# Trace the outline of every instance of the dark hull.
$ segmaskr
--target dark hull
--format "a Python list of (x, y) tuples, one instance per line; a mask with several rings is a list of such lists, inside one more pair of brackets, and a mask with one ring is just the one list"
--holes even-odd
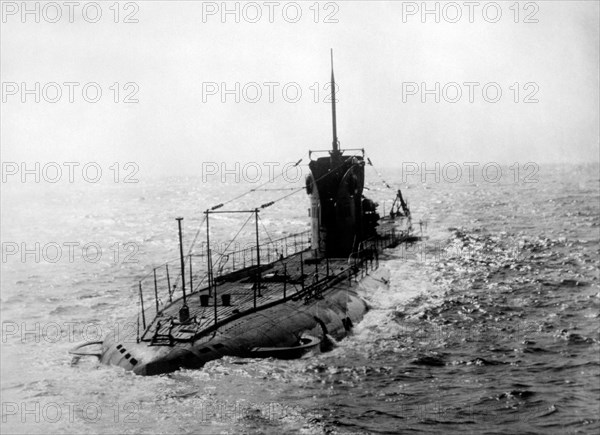
[[(379, 257), (384, 251), (410, 239), (410, 222), (403, 219), (383, 219), (380, 228), (386, 235), (374, 239), (362, 258), (323, 258), (312, 256), (309, 249), (261, 266), (262, 279), (259, 292), (255, 279), (257, 268), (248, 268), (224, 275), (215, 280), (212, 297), (207, 287), (187, 297), (189, 312), (187, 320), (177, 320), (183, 303), (181, 298), (173, 301), (152, 315), (152, 306), (128, 325), (138, 325), (138, 331), (127, 337), (112, 332), (105, 337), (99, 356), (102, 363), (121, 367), (141, 375), (154, 375), (182, 369), (196, 369), (211, 361), (225, 356), (244, 357), (276, 357), (281, 358), (300, 357), (305, 351), (314, 350), (314, 346), (303, 346), (305, 337), (314, 337), (321, 344), (320, 348), (330, 347), (331, 339), (343, 339), (363, 317), (368, 309), (367, 304), (358, 293), (372, 293), (388, 282), (387, 270), (379, 267)], [(145, 318), (154, 318), (146, 326)], [(227, 303), (221, 300), (224, 295), (229, 299)]]
[[(302, 299), (287, 301), (242, 317), (193, 342), (177, 344), (173, 346), (152, 346), (145, 342), (138, 342), (134, 339), (119, 341), (112, 335), (107, 336), (103, 344), (101, 361), (106, 364), (120, 366), (141, 375), (153, 375), (171, 372), (182, 368), (195, 369), (202, 367), (207, 362), (226, 356), (251, 357), (277, 356), (275, 351), (272, 355), (256, 353), (256, 348), (286, 348), (290, 351), (282, 353), (283, 357), (298, 357), (304, 352), (293, 352), (303, 335), (308, 335), (319, 339), (324, 345), (331, 336), (338, 341), (350, 333), (352, 326), (362, 319), (368, 308), (366, 302), (358, 296), (356, 289), (367, 281), (377, 280), (380, 285), (383, 271), (373, 271), (371, 275), (364, 278), (359, 282), (346, 280), (323, 292), (322, 299), (312, 299), (308, 304)], [(132, 364), (132, 358), (137, 364)]]

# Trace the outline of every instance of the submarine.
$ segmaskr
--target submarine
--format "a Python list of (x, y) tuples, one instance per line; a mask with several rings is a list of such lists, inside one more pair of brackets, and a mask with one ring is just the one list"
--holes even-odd
[[(206, 249), (200, 254), (184, 254), (181, 218), (177, 218), (179, 234), (179, 259), (155, 267), (135, 285), (139, 298), (137, 314), (133, 317), (129, 334), (109, 333), (103, 340), (84, 343), (70, 350), (74, 363), (84, 356), (95, 356), (104, 364), (121, 367), (138, 375), (157, 375), (183, 369), (199, 369), (208, 362), (226, 356), (249, 358), (297, 358), (328, 350), (339, 340), (349, 335), (368, 310), (368, 305), (361, 295), (365, 288), (388, 285), (387, 270), (380, 265), (386, 249), (418, 240), (412, 230), (410, 210), (400, 191), (383, 182), (395, 195), (390, 212), (380, 217), (377, 203), (363, 195), (365, 188), (365, 165), (373, 165), (363, 149), (341, 149), (337, 136), (335, 82), (331, 51), (331, 106), (333, 137), (331, 149), (309, 151), (309, 172), (305, 185), (291, 193), (306, 192), (309, 198), (310, 230), (261, 243), (259, 229), (260, 213), (277, 204), (278, 199), (246, 210), (229, 210), (227, 201), (206, 209), (201, 227), (206, 228)], [(246, 224), (254, 227), (252, 246), (237, 251), (219, 250), (211, 246), (210, 224), (217, 214), (246, 214)]]

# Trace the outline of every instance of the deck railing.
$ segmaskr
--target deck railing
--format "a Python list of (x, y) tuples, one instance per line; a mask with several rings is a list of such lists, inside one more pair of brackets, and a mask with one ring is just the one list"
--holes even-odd
[[(397, 232), (393, 228), (381, 234), (364, 240), (353, 254), (348, 257), (341, 268), (339, 258), (332, 264), (330, 258), (316, 257), (306, 247), (309, 242), (307, 238), (300, 238), (300, 233), (268, 242), (274, 246), (275, 242), (288, 241), (295, 239), (295, 243), (287, 243), (288, 249), (297, 249), (296, 253), (299, 261), (296, 265), (299, 269), (292, 272), (288, 277), (287, 270), (288, 262), (283, 262), (283, 274), (284, 280), (280, 282), (279, 288), (269, 285), (269, 281), (265, 280), (270, 298), (260, 305), (256, 304), (256, 293), (254, 293), (254, 307), (250, 304), (254, 290), (249, 290), (247, 303), (242, 311), (237, 309), (228, 314), (223, 313), (217, 317), (218, 312), (215, 305), (215, 317), (208, 323), (199, 324), (195, 317), (191, 319), (193, 325), (186, 326), (188, 333), (191, 326), (197, 331), (192, 338), (188, 336), (187, 340), (206, 334), (239, 317), (257, 310), (265, 309), (291, 299), (295, 300), (303, 299), (306, 304), (312, 299), (321, 297), (322, 292), (347, 280), (348, 286), (368, 274), (369, 270), (379, 268), (379, 253), (382, 248), (391, 247), (403, 240), (409, 233)], [(147, 309), (142, 313), (146, 318), (147, 324), (143, 319), (139, 322), (146, 325), (141, 336), (143, 340), (149, 340), (154, 344), (173, 344), (177, 339), (170, 332), (178, 325), (188, 325), (188, 322), (181, 323), (170, 316), (160, 321), (169, 321), (170, 327), (167, 335), (156, 330), (150, 336), (147, 334), (152, 324), (152, 309)], [(268, 258), (273, 264), (280, 258), (266, 253), (262, 264), (267, 264)], [(209, 290), (206, 286), (202, 287), (199, 282), (193, 293)], [(213, 290), (221, 285), (218, 281), (213, 284)], [(277, 249), (273, 248), (277, 255), (285, 255)], [(310, 258), (314, 261), (303, 261)], [(294, 253), (288, 252), (288, 257)], [(247, 268), (253, 266), (246, 264)], [(235, 251), (242, 252), (247, 250)]]
[[(325, 258), (308, 264), (302, 257), (310, 255), (310, 231), (299, 233), (272, 240), (260, 246), (260, 264), (264, 266), (275, 263), (281, 259), (296, 254), (300, 255), (300, 267), (299, 280), (284, 280), (281, 297), (277, 297), (278, 302), (293, 297), (304, 297), (306, 301), (320, 294), (320, 288), (338, 278), (348, 277), (349, 281), (363, 276), (371, 269), (377, 268), (379, 264), (379, 252), (382, 248), (400, 243), (406, 234), (392, 229), (362, 241), (356, 252), (349, 256), (345, 267), (334, 271), (330, 266), (329, 259)], [(151, 327), (154, 318), (160, 315), (161, 311), (174, 300), (180, 298), (183, 294), (178, 288), (181, 281), (180, 263), (175, 259), (157, 267), (149, 274), (139, 281), (138, 291), (140, 309), (138, 315), (141, 337)], [(221, 254), (213, 255), (213, 275), (215, 279), (213, 286), (219, 286), (218, 277), (237, 271), (254, 267), (258, 264), (256, 260), (256, 246)], [(186, 296), (208, 291), (208, 272), (206, 254), (190, 254), (186, 258)], [(215, 325), (226, 319), (214, 319)]]
[[(308, 304), (312, 298), (320, 298), (323, 292), (334, 286), (338, 288), (346, 281), (348, 286), (352, 286), (353, 280), (357, 281), (367, 275), (369, 271), (379, 268), (379, 251), (382, 247), (391, 246), (401, 241), (404, 237), (404, 233), (397, 233), (392, 229), (384, 234), (367, 239), (361, 243), (359, 249), (340, 265), (340, 259), (332, 260), (326, 257), (320, 257), (313, 256), (310, 250), (301, 251), (296, 254), (299, 261), (284, 262), (282, 279), (276, 287), (268, 281), (263, 282), (268, 286), (262, 290), (267, 292), (269, 297), (261, 305), (256, 305), (256, 292), (254, 296), (254, 307), (251, 303), (252, 289), (246, 295), (246, 303), (234, 311), (217, 316), (218, 312), (215, 305), (215, 317), (208, 322), (201, 323), (194, 321), (192, 325), (170, 321), (170, 327), (167, 334), (155, 330), (151, 336), (144, 334), (143, 339), (150, 340), (153, 344), (166, 345), (172, 345), (177, 339), (170, 331), (178, 329), (177, 325), (184, 325), (188, 334), (191, 325), (196, 333), (192, 336), (187, 335), (184, 340), (192, 340), (216, 329), (241, 316), (279, 304), (290, 299), (295, 300), (302, 300)], [(288, 264), (300, 268), (288, 275), (286, 271)], [(237, 296), (245, 296), (236, 291)], [(304, 261), (309, 259), (313, 261)]]
[[(173, 259), (161, 265), (154, 267), (151, 272), (139, 280), (138, 286), (139, 300), (139, 310), (138, 314), (141, 331), (145, 331), (151, 324), (153, 319), (169, 304), (183, 295), (181, 288), (181, 268), (179, 259)], [(305, 250), (310, 247), (310, 231), (304, 231), (268, 241), (260, 245), (260, 265), (267, 265), (275, 262), (283, 258)], [(216, 278), (229, 273), (257, 266), (257, 250), (255, 245), (242, 249), (221, 253), (212, 251), (213, 275)], [(191, 295), (199, 292), (208, 290), (208, 269), (207, 252), (195, 254), (188, 254), (185, 258), (185, 267), (186, 295)]]

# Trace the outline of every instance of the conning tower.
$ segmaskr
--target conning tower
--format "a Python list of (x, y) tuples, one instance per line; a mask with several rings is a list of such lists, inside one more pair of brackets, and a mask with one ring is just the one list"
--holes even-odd
[[(328, 155), (310, 161), (309, 168), (311, 172), (306, 181), (308, 193), (311, 197), (312, 241), (312, 248), (320, 256), (339, 258), (348, 256), (357, 251), (362, 241), (376, 235), (375, 230), (379, 216), (376, 211), (377, 204), (363, 196), (364, 180), (364, 149), (340, 150), (337, 136), (335, 83), (333, 67), (333, 55), (331, 51), (331, 82), (333, 143)], [(354, 151), (345, 155), (348, 151)]]

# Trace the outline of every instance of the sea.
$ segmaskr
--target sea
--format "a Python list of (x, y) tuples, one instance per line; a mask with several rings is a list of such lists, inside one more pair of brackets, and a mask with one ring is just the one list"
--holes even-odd
[[(245, 209), (278, 200), (261, 212), (261, 237), (279, 237), (309, 229), (308, 202), (302, 177), (281, 177), (264, 185), (242, 177), (144, 176), (142, 171), (128, 178), (106, 167), (103, 179), (53, 180), (48, 171), (36, 182), (31, 175), (24, 183), (17, 175), (2, 184), (1, 236), (2, 242), (0, 313), (2, 324), (1, 355), (1, 433), (6, 434), (216, 434), (225, 433), (312, 434), (420, 433), (525, 434), (600, 433), (600, 178), (598, 164), (518, 165), (477, 167), (472, 174), (450, 166), (419, 174), (420, 166), (376, 169), (367, 166), (365, 195), (378, 201), (380, 213), (388, 212), (398, 187), (411, 207), (414, 234), (423, 237), (419, 242), (386, 250), (379, 260), (389, 279), (359, 289), (370, 308), (363, 320), (330, 351), (293, 360), (222, 358), (197, 369), (144, 378), (115, 367), (100, 365), (92, 356), (75, 363), (67, 351), (83, 342), (98, 340), (135, 318), (139, 302), (137, 282), (156, 265), (178, 257), (177, 217), (183, 217), (183, 242), (187, 253), (194, 239), (199, 250), (205, 237), (202, 222), (204, 209), (248, 192), (226, 207)], [(244, 216), (222, 215), (212, 221), (211, 241), (224, 244), (242, 225)]]

